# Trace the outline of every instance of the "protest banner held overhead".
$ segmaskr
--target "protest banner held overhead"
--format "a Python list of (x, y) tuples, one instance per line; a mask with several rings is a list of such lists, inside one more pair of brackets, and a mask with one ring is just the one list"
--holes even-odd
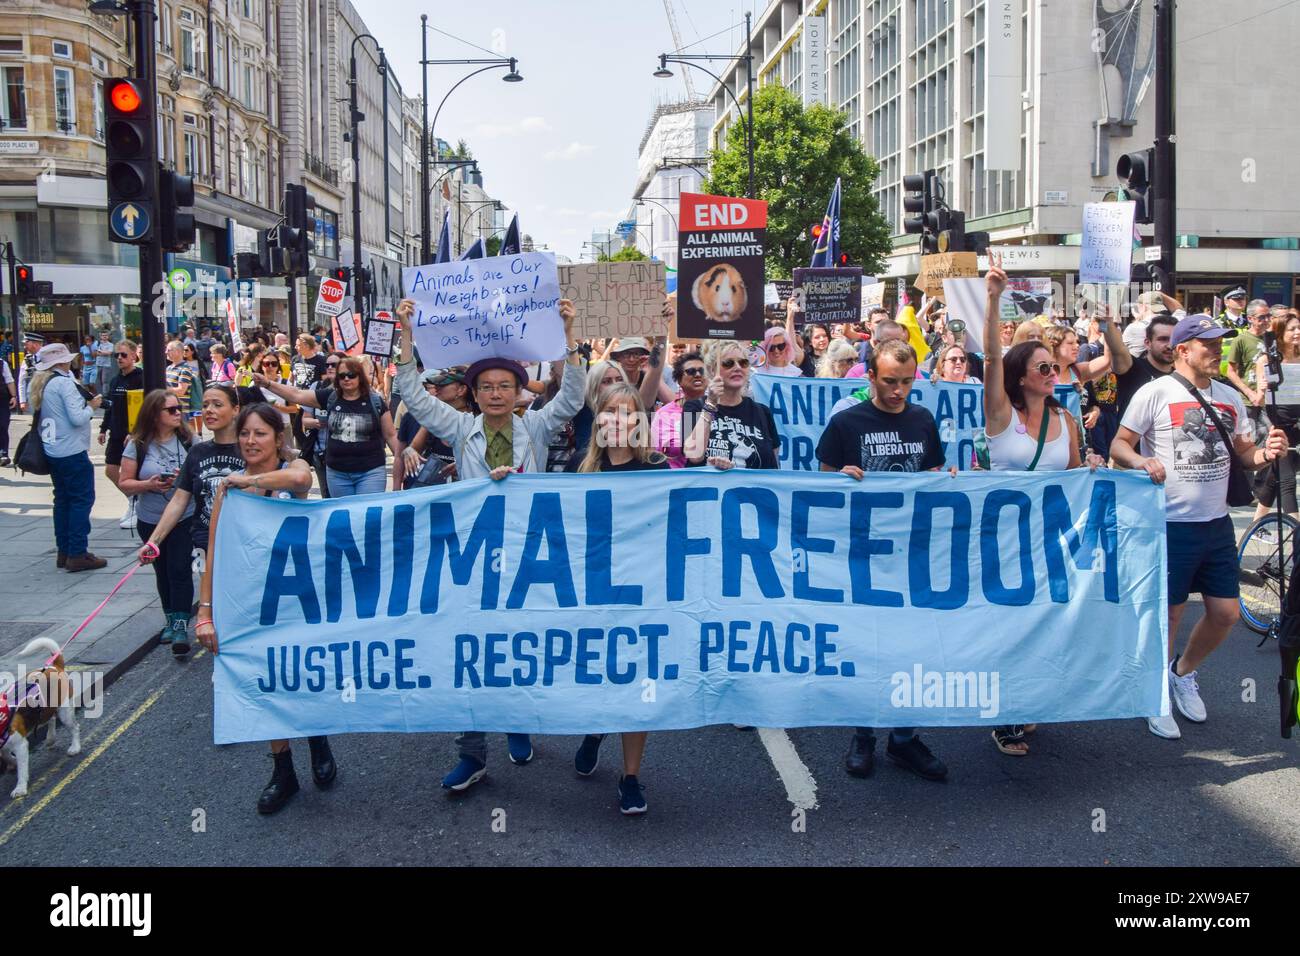
[(675, 340), (754, 340), (763, 336), (764, 245), (766, 237), (767, 202), (729, 197), (684, 193), (680, 194), (679, 287)]
[[(503, 731), (564, 734), (689, 728), (727, 722), (766, 726), (958, 726), (1136, 717), (1169, 712), (1165, 622), (1164, 529), (1164, 490), (1139, 473), (868, 474), (861, 482), (839, 475), (683, 469), (634, 475), (510, 475), (507, 488), (486, 478), (394, 494), (314, 501), (275, 500), (240, 492), (228, 494), (217, 532), (213, 602), (222, 651), (214, 659), (214, 735), (217, 743), (353, 732)], [(899, 689), (932, 673), (997, 677), (999, 687), (932, 702)], [(1009, 629), (1034, 636), (1033, 654), (1006, 637)]]
[(1135, 202), (1088, 202), (1084, 206), (1079, 275), (1079, 282), (1084, 285), (1089, 283), (1126, 285), (1130, 282), (1134, 233)]
[(561, 297), (554, 255), (543, 251), (403, 268), (402, 274), (407, 296), (416, 304), (412, 324), (415, 344), (426, 366), (433, 368), (472, 363), (487, 357), (507, 357), (523, 361), (543, 361), (557, 358), (565, 352), (566, 338), (557, 305)]
[(560, 265), (557, 270), (561, 296), (574, 302), (575, 314), (574, 334), (580, 338), (658, 337), (668, 334), (669, 319), (664, 315), (664, 266), (662, 262), (641, 261), (619, 262), (608, 261)]
[(795, 316), (798, 324), (815, 323), (832, 324), (850, 322), (855, 323), (861, 320), (862, 271), (860, 267), (847, 266), (836, 268), (794, 268), (793, 273), (793, 284), (800, 292), (802, 300), (802, 311)]

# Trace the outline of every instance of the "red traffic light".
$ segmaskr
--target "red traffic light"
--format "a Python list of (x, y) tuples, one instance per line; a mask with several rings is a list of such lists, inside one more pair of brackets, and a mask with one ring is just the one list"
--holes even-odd
[(846, 253), (842, 253), (839, 257), (839, 262), (842, 267), (848, 264), (849, 258)]
[(811, 236), (815, 239), (819, 238), (822, 233), (822, 227), (820, 223), (811, 227), (810, 232)]
[(27, 281), (30, 277), (30, 271), (28, 267), (24, 266), (19, 266), (16, 272), (18, 281)]
[(124, 113), (132, 113), (139, 109), (142, 103), (141, 95), (132, 82), (123, 80), (116, 83), (110, 93), (110, 100), (114, 108)]

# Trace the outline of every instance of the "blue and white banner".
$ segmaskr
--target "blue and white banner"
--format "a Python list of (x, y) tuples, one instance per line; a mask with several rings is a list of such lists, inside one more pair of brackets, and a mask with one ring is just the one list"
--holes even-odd
[[(817, 471), (816, 447), (837, 401), (870, 384), (866, 378), (830, 379), (779, 376), (757, 373), (751, 375), (751, 390), (754, 400), (771, 408), (781, 440), (780, 468), (797, 471)], [(977, 453), (985, 449), (983, 386), (978, 384), (932, 383), (919, 379), (910, 391), (909, 400), (926, 408), (934, 415), (944, 447), (946, 465), (964, 471), (973, 469)], [(1057, 388), (1056, 398), (1077, 420), (1080, 413), (1078, 395), (1072, 387)]]
[(352, 732), (485, 730), (568, 734), (685, 728), (724, 723), (776, 726), (944, 726), (1090, 720), (1167, 714), (1164, 490), (1139, 473), (868, 475), (860, 482), (843, 475), (701, 469), (607, 475), (513, 475), (391, 494), (316, 501), (279, 501), (232, 492), (223, 507), (216, 538), (214, 609), (219, 648), (214, 671), (214, 737), (220, 743)]

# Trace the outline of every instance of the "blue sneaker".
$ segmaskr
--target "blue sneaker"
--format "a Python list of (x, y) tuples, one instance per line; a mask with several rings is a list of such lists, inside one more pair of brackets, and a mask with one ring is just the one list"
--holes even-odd
[(477, 759), (467, 756), (462, 756), (459, 762), (453, 770), (443, 778), (441, 786), (445, 789), (456, 791), (465, 791), (483, 778), (486, 774), (486, 765)]
[(618, 791), (620, 799), (620, 812), (625, 815), (635, 815), (647, 813), (648, 807), (643, 794), (643, 787), (638, 783), (636, 775), (628, 775), (621, 778), (618, 785)]
[(584, 777), (590, 776), (596, 769), (599, 757), (599, 751), (604, 735), (586, 735), (583, 740), (574, 758), (574, 767), (578, 775)]
[(160, 645), (167, 645), (171, 644), (174, 638), (173, 622), (171, 617), (169, 616), (166, 624), (160, 632), (158, 636), (158, 641)]
[(533, 759), (533, 751), (530, 736), (526, 734), (511, 733), (507, 735), (508, 751), (511, 762), (517, 765), (525, 765)]

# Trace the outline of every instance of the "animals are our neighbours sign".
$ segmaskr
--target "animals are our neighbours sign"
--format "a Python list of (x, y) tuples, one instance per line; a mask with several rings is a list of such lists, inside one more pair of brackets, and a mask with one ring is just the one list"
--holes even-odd
[(679, 259), (676, 340), (729, 340), (748, 341), (763, 338), (764, 250), (767, 220), (767, 202), (701, 194), (682, 193), (680, 199)]

